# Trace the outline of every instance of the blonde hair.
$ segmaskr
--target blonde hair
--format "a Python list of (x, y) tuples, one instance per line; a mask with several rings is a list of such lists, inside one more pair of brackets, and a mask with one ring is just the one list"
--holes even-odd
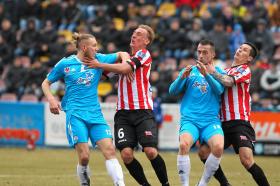
[(153, 30), (150, 26), (141, 24), (141, 25), (138, 26), (138, 28), (140, 28), (145, 29), (148, 33), (149, 44), (147, 45), (151, 45), (155, 37), (155, 34)]
[(73, 33), (72, 37), (73, 39), (73, 43), (78, 50), (80, 46), (80, 44), (83, 40), (87, 40), (92, 38), (95, 39), (95, 37), (93, 35), (89, 34), (84, 34), (76, 33), (77, 32)]

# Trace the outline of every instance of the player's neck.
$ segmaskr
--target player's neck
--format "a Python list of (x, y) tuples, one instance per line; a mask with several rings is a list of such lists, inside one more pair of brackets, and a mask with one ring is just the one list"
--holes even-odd
[(84, 57), (84, 54), (82, 52), (78, 52), (76, 56), (77, 56), (78, 59), (82, 61)]
[(139, 47), (135, 48), (131, 48), (131, 54), (133, 55), (138, 51), (146, 48), (144, 47)]
[(235, 66), (239, 66), (245, 64), (247, 64), (247, 61), (245, 62), (240, 61), (236, 60), (234, 60), (231, 66), (234, 67)]

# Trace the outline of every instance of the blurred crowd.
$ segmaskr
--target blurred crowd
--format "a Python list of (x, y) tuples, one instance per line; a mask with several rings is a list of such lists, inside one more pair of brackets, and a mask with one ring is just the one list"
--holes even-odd
[[(26, 94), (35, 95), (38, 101), (44, 100), (40, 85), (51, 68), (63, 57), (75, 53), (75, 48), (71, 42), (72, 32), (91, 33), (96, 37), (99, 44), (99, 53), (110, 53), (118, 51), (129, 51), (130, 36), (135, 28), (140, 24), (148, 24), (156, 31), (156, 38), (150, 49), (153, 59), (153, 64), (151, 74), (151, 84), (157, 90), (158, 96), (163, 103), (177, 103), (180, 98), (168, 95), (169, 84), (177, 77), (179, 71), (188, 64), (193, 64), (196, 57), (195, 49), (198, 42), (202, 39), (210, 39), (216, 44), (216, 64), (223, 68), (230, 66), (235, 51), (243, 42), (249, 41), (255, 44), (261, 51), (256, 62), (251, 65), (252, 73), (251, 91), (252, 95), (252, 109), (260, 111), (280, 111), (280, 0), (148, 0), (94, 0), (0, 0), (0, 94), (12, 93), (16, 95), (16, 99), (20, 100)], [(116, 95), (116, 78), (100, 83), (99, 90), (100, 100), (106, 102), (115, 101)], [(52, 85), (53, 92), (60, 99), (64, 93), (64, 82), (58, 82)]]

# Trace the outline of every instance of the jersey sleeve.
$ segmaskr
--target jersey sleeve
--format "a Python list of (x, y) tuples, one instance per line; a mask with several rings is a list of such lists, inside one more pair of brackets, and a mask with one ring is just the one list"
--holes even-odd
[(97, 53), (96, 55), (96, 59), (101, 63), (113, 64), (116, 63), (118, 55), (117, 57), (117, 53), (105, 54)]
[(129, 63), (135, 71), (138, 67), (139, 68), (144, 65), (148, 65), (152, 62), (151, 57), (151, 56), (148, 50), (144, 49), (137, 51), (135, 55), (130, 59), (131, 61)]
[(54, 67), (47, 76), (47, 80), (53, 83), (54, 82), (58, 81), (60, 79), (64, 78), (65, 73), (63, 72), (71, 69), (64, 68), (65, 65), (64, 64), (65, 58), (64, 58), (60, 60)]
[(187, 82), (188, 78), (188, 77), (184, 79), (181, 79), (182, 76), (185, 70), (186, 69), (182, 69), (179, 74), (176, 80), (170, 85), (169, 90), (169, 94), (172, 95), (177, 95), (184, 90), (184, 87)]
[(251, 72), (249, 67), (247, 66), (241, 66), (237, 67), (233, 73), (234, 74), (230, 74), (234, 79), (236, 83), (248, 83), (246, 84), (250, 83), (251, 76)]

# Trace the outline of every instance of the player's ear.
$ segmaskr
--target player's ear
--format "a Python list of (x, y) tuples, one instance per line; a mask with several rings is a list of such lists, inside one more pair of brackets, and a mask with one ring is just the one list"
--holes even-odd
[(148, 38), (146, 38), (144, 42), (146, 44), (144, 45), (149, 45), (150, 42)]
[(251, 56), (249, 56), (248, 59), (249, 62), (252, 62), (253, 61), (253, 57)]

